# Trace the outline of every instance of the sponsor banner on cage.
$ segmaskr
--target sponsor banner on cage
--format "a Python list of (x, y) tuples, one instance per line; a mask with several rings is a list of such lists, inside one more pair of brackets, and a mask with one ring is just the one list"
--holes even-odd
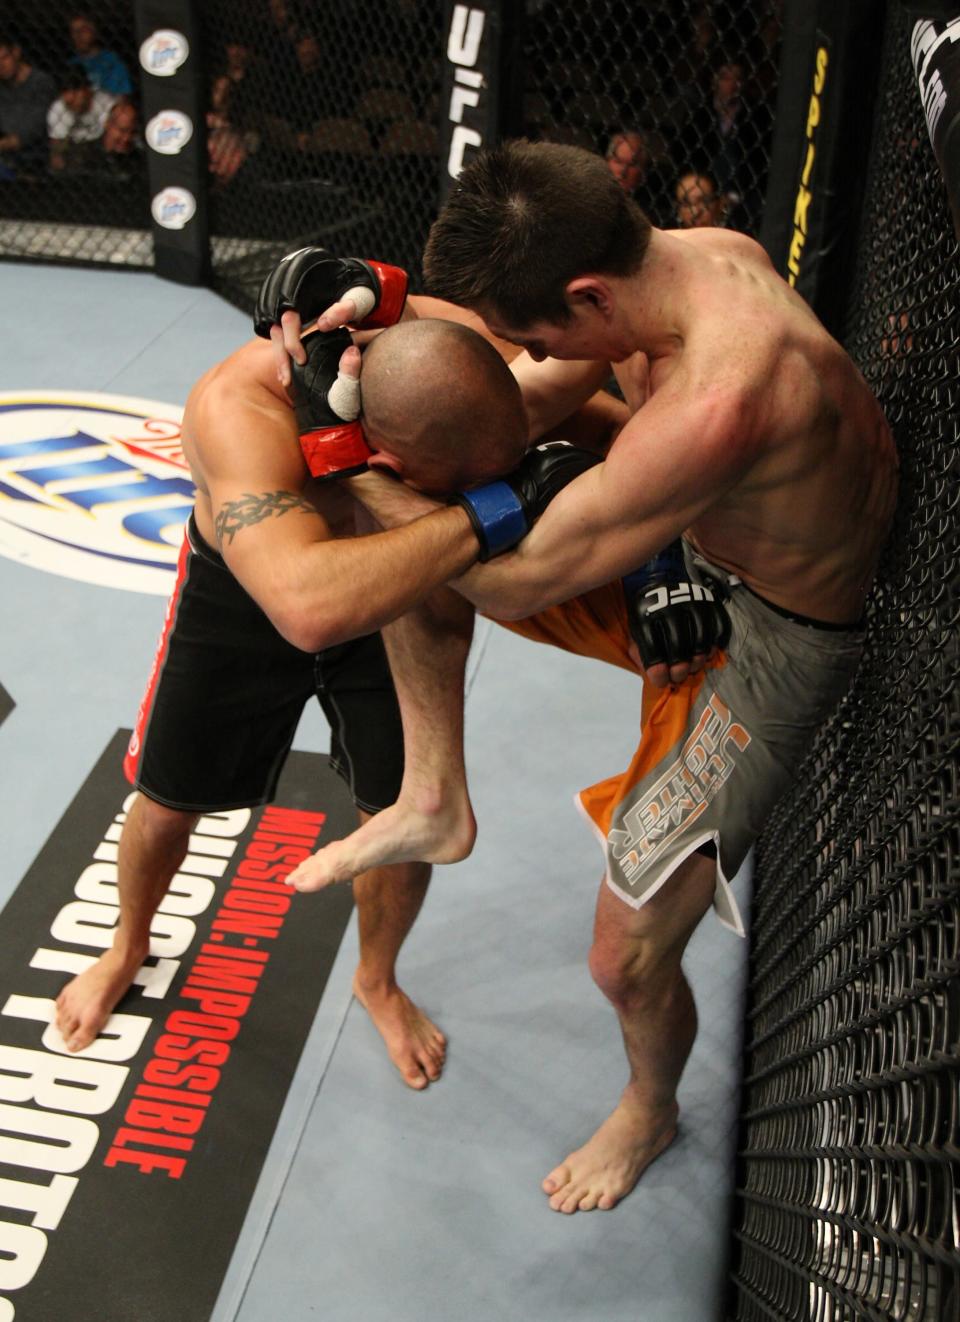
[(0, 1321), (42, 1322), (65, 1317), (110, 1322), (167, 1318), (202, 1322), (210, 1316), (352, 907), (350, 889), (340, 886), (311, 897), (297, 895), (284, 880), (298, 861), (356, 824), (350, 797), (321, 754), (291, 753), (274, 805), (201, 817), (187, 856), (154, 922), (150, 955), (100, 1037), (80, 1054), (68, 1054), (51, 1020), (59, 988), (93, 962), (110, 943), (117, 918), (117, 844), (131, 792), (119, 771), (129, 732), (119, 730), (1, 914), (0, 928)]
[(0, 394), (0, 554), (23, 564), (77, 580), (116, 588), (167, 595), (171, 588), (185, 522), (192, 508), (195, 488), (184, 461), (180, 442), (181, 408), (156, 401), (95, 392), (44, 391)]

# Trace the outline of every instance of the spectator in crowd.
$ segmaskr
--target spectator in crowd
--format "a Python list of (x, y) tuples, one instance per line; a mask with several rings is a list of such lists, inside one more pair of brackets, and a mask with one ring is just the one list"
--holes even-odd
[(644, 181), (648, 155), (644, 136), (638, 130), (625, 130), (612, 135), (607, 148), (606, 157), (609, 170), (624, 192), (632, 196)]
[(749, 38), (746, 49), (747, 54), (746, 63), (750, 70), (747, 98), (765, 104), (772, 105), (775, 97), (779, 74), (780, 56), (780, 46), (782, 34), (782, 0), (765, 0), (766, 8), (759, 17), (756, 30)]
[(747, 102), (743, 94), (743, 66), (740, 61), (728, 59), (718, 65), (713, 77), (710, 101), (694, 113), (684, 131), (682, 145), (687, 160), (696, 168), (704, 168), (731, 199), (731, 227), (752, 232), (759, 217), (766, 171), (766, 151), (771, 125), (769, 110), (765, 105)]
[(133, 92), (133, 83), (126, 65), (114, 51), (102, 48), (96, 24), (91, 16), (84, 12), (75, 12), (69, 20), (69, 29), (73, 52), (68, 63), (81, 69), (85, 72), (94, 90), (105, 92), (113, 96), (130, 96)]
[(342, 108), (342, 90), (338, 83), (335, 96), (328, 72), (329, 67), (319, 38), (312, 32), (304, 31), (297, 38), (294, 46), (296, 61), (286, 85), (273, 101), (265, 116), (264, 139), (268, 144), (281, 152), (289, 169), (294, 172), (300, 171), (295, 159), (310, 156), (313, 151), (312, 129), (317, 120)]
[(35, 68), (24, 59), (20, 45), (9, 34), (0, 34), (0, 179), (10, 180), (19, 174), (39, 171), (45, 167), (47, 154), (46, 129), (47, 109), (57, 96), (56, 82), (50, 74)]
[(286, 97), (288, 88), (296, 67), (295, 45), (301, 30), (301, 17), (299, 8), (285, 0), (266, 0), (261, 18), (256, 27), (252, 45), (257, 57), (254, 67), (255, 82), (262, 100), (273, 103)]
[(119, 100), (114, 103), (109, 110), (100, 142), (101, 154), (100, 164), (117, 178), (128, 178), (137, 174), (144, 166), (143, 147), (138, 114), (134, 106), (126, 100)]
[(228, 125), (224, 124), (208, 130), (207, 141), (208, 161), (211, 183), (218, 188), (222, 188), (231, 183), (241, 171), (249, 155), (248, 149), (243, 135)]
[(212, 82), (210, 111), (206, 115), (208, 164), (211, 184), (220, 189), (233, 181), (259, 143), (256, 108), (258, 98), (265, 90), (262, 81), (258, 82), (254, 71), (256, 64), (253, 48), (239, 38), (230, 38), (225, 45), (225, 63)]
[(60, 83), (60, 95), (49, 108), (47, 115), (47, 125), (50, 153), (49, 165), (52, 170), (96, 168), (100, 144), (109, 114), (117, 98), (105, 91), (94, 89), (83, 69), (67, 69)]
[(231, 127), (243, 132), (251, 128), (255, 119), (254, 107), (256, 99), (255, 78), (251, 70), (255, 63), (255, 56), (252, 46), (238, 38), (229, 38), (225, 45), (223, 65), (214, 78), (211, 91), (211, 114), (208, 118), (208, 126), (214, 128)]
[(685, 172), (678, 178), (675, 190), (677, 222), (680, 228), (721, 227), (726, 224), (728, 201), (726, 197), (719, 189), (714, 178), (706, 171), (690, 170)]
[(692, 112), (702, 103), (709, 86), (711, 65), (717, 38), (717, 34), (711, 5), (700, 0), (690, 11), (678, 18), (678, 35), (683, 45), (672, 63), (672, 78), (677, 91)]
[(672, 202), (667, 185), (653, 160), (647, 136), (637, 128), (619, 130), (611, 136), (606, 151), (607, 166), (623, 191), (636, 201), (654, 224), (661, 227), (670, 223), (670, 218), (664, 211), (672, 212)]

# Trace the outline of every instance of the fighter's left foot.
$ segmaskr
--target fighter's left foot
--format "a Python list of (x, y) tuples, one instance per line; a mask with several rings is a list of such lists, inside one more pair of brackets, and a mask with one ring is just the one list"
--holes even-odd
[(585, 1146), (573, 1153), (547, 1176), (542, 1185), (552, 1209), (565, 1214), (596, 1209), (610, 1210), (632, 1190), (647, 1166), (669, 1146), (676, 1134), (678, 1108), (675, 1102), (657, 1113), (638, 1106), (625, 1097)]
[(383, 1038), (390, 1058), (406, 1084), (413, 1089), (422, 1090), (440, 1078), (445, 1060), (446, 1038), (439, 1028), (395, 985), (389, 988), (364, 986), (359, 971), (354, 977), (353, 990)]
[(286, 880), (299, 891), (314, 891), (335, 883), (349, 880), (370, 869), (394, 863), (419, 862), (442, 864), (460, 861), (470, 853), (476, 837), (476, 823), (468, 801), (445, 802), (430, 810), (413, 807), (402, 798), (397, 803), (372, 817), (353, 833), (324, 847), (293, 870)]

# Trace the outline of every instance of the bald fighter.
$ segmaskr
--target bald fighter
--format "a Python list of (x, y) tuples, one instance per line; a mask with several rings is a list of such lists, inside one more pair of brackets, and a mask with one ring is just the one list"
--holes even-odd
[[(696, 1009), (680, 963), (687, 941), (712, 901), (730, 926), (743, 931), (728, 883), (847, 686), (863, 650), (863, 610), (897, 500), (897, 460), (889, 427), (860, 372), (752, 239), (723, 229), (656, 230), (610, 176), (603, 159), (575, 148), (513, 141), (479, 155), (465, 168), (431, 232), (423, 266), (432, 292), (478, 311), (492, 332), (528, 350), (513, 362), (534, 431), (550, 425), (551, 408), (587, 396), (612, 363), (627, 364), (641, 353), (649, 367), (649, 396), (618, 435), (604, 461), (570, 482), (514, 551), (463, 574), (456, 588), (485, 612), (513, 620), (531, 636), (613, 659), (610, 638), (629, 646), (624, 604), (605, 585), (680, 536), (691, 578), (725, 592), (733, 633), (722, 659), (646, 705), (640, 743), (630, 768), (580, 795), (606, 856), (589, 967), (619, 1016), (630, 1074), (617, 1106), (592, 1137), (551, 1171), (542, 1184), (552, 1208), (564, 1213), (615, 1206), (676, 1135), (678, 1084), (696, 1033)], [(415, 493), (368, 482), (362, 497), (384, 525), (445, 518)], [(301, 867), (315, 885), (326, 881), (322, 853)], [(489, 498), (482, 490), (466, 495), (481, 526)], [(500, 548), (499, 520), (489, 519), (489, 541)]]
[[(460, 548), (450, 551), (411, 531), (355, 537), (354, 502), (338, 484), (323, 480), (343, 464), (344, 433), (359, 427), (330, 415), (320, 428), (299, 419), (275, 376), (268, 344), (254, 339), (204, 375), (191, 392), (184, 414), (183, 447), (197, 490), (166, 628), (124, 770), (138, 788), (119, 845), (120, 918), (110, 950), (63, 989), (56, 1020), (70, 1050), (80, 1050), (95, 1038), (148, 954), (150, 922), (187, 850), (199, 815), (269, 801), (305, 702), (316, 692), (332, 727), (332, 765), (347, 782), (363, 821), (398, 798), (404, 764), (404, 739), (379, 626), (397, 620), (383, 631), (404, 711), (407, 759), (419, 778), (407, 792), (446, 843), (433, 861), (453, 860), (469, 851), (475, 832), (461, 762), (462, 673), (470, 632), (438, 626), (434, 608), (407, 609), (476, 557), (477, 542), (462, 511)], [(455, 392), (434, 383), (413, 426), (410, 474), (435, 491), (437, 482), (465, 483), (513, 468), (528, 443), (519, 392), (496, 350), (460, 326), (435, 321), (409, 324), (423, 348), (448, 363)], [(395, 983), (395, 959), (428, 889), (429, 866), (417, 860), (368, 870), (354, 881), (361, 949), (353, 990), (369, 1012), (405, 1082), (418, 1089), (439, 1077), (444, 1057), (444, 1035)], [(334, 389), (346, 390), (348, 415), (359, 352), (340, 336), (319, 338), (316, 357)], [(484, 440), (474, 467), (444, 458), (445, 418), (460, 423), (468, 416)], [(431, 736), (419, 742), (421, 708), (427, 707)], [(370, 391), (376, 396), (379, 368), (370, 363)], [(302, 446), (314, 442), (312, 474)], [(410, 573), (401, 579), (393, 568), (402, 558)]]

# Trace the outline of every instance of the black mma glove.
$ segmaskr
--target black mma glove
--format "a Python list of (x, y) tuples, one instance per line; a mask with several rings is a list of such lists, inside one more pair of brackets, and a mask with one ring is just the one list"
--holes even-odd
[(709, 654), (713, 649), (725, 647), (730, 639), (730, 624), (719, 585), (708, 586), (692, 579), (686, 568), (681, 541), (678, 539), (641, 568), (622, 578), (630, 630), (645, 668), (658, 664), (689, 663), (696, 654)]
[(359, 383), (338, 373), (340, 357), (352, 343), (351, 335), (342, 329), (327, 333), (315, 331), (303, 337), (301, 342), (307, 354), (307, 362), (303, 365), (292, 362), (292, 380), (289, 392), (294, 405), (302, 450), (312, 476), (321, 482), (365, 471), (371, 451), (365, 440), (358, 418), (360, 411)]
[(575, 447), (564, 441), (550, 441), (530, 449), (515, 470), (501, 479), (453, 496), (453, 502), (462, 505), (468, 514), (480, 544), (479, 561), (484, 562), (515, 546), (527, 533), (557, 493), (578, 476), (602, 461), (597, 454)]
[(354, 299), (357, 310), (354, 324), (362, 322), (365, 328), (381, 328), (395, 324), (401, 317), (406, 299), (408, 276), (402, 269), (375, 261), (365, 261), (354, 258), (340, 259), (321, 247), (306, 247), (285, 256), (265, 279), (260, 290), (254, 317), (254, 329), (258, 336), (269, 338), (271, 325), (279, 324), (284, 311), (293, 310), (299, 314), (303, 325), (313, 321), (333, 304), (348, 296)]

